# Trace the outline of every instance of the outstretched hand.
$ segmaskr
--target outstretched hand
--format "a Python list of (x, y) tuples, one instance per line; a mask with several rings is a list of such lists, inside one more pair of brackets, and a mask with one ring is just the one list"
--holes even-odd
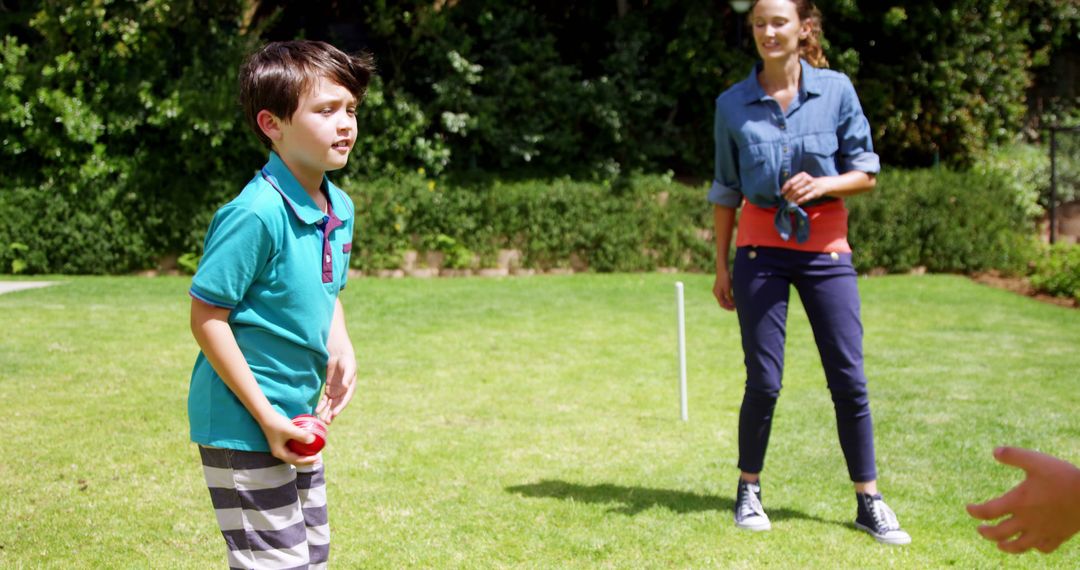
[(984, 538), (997, 542), (998, 548), (1006, 552), (1019, 553), (1035, 548), (1044, 553), (1050, 553), (1080, 530), (1080, 469), (1067, 462), (1039, 452), (1014, 447), (1000, 447), (994, 450), (994, 456), (1001, 463), (1023, 469), (1026, 473), (1025, 480), (1001, 496), (980, 504), (967, 506), (967, 510), (973, 517), (984, 520), (992, 520), (1007, 516), (1009, 517), (995, 525), (981, 524), (977, 530)]

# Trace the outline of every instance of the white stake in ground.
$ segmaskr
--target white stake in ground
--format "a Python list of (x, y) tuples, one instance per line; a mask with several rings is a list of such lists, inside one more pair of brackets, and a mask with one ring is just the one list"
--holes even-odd
[(684, 288), (682, 282), (675, 282), (677, 313), (678, 341), (679, 377), (680, 405), (682, 421), (688, 421), (688, 406), (686, 372), (685, 336), (684, 307)]

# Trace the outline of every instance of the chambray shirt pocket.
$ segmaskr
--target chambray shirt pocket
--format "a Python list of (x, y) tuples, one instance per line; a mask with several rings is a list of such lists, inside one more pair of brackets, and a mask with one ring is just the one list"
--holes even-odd
[(767, 147), (768, 143), (759, 143), (757, 144), (748, 144), (740, 149), (739, 153), (740, 169), (740, 175), (744, 176), (758, 173), (765, 168), (770, 158), (770, 154)]
[[(758, 203), (779, 192), (779, 184), (775, 174), (779, 171), (778, 159), (774, 156), (773, 143), (749, 143), (739, 149), (739, 176), (745, 186), (760, 190), (752, 196), (747, 196)], [(766, 205), (762, 203), (758, 205)]]
[(834, 133), (820, 133), (804, 136), (802, 143), (802, 153), (801, 162), (797, 171), (802, 171), (815, 177), (826, 176), (834, 176), (839, 174), (836, 162), (836, 155), (839, 148), (839, 141)]

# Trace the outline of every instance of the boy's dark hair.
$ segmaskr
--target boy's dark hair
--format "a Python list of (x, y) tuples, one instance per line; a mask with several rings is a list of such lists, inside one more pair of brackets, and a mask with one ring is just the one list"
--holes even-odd
[(248, 124), (267, 148), (272, 148), (272, 141), (262, 132), (257, 123), (257, 115), (264, 109), (287, 123), (298, 108), (300, 97), (320, 78), (325, 78), (344, 86), (357, 100), (357, 105), (362, 101), (375, 68), (373, 57), (367, 53), (349, 55), (327, 43), (319, 41), (270, 42), (250, 56), (241, 67), (239, 75), (240, 101)]

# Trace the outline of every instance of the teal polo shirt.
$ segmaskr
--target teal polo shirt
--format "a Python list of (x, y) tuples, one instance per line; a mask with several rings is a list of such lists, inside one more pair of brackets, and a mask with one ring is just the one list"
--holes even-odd
[[(338, 293), (346, 284), (354, 225), (354, 205), (348, 196), (324, 177), (323, 186), (329, 197), (329, 214), (325, 216), (275, 152), (271, 154), (268, 162), (235, 198), (216, 212), (205, 239), (204, 253), (188, 293), (197, 300), (230, 310), (228, 321), (254, 377), (273, 407), (288, 418), (314, 410), (325, 378), (328, 354), (326, 345)], [(250, 451), (269, 451), (268, 444), (258, 424), (200, 351), (191, 376), (188, 406), (191, 439), (199, 444)]]

